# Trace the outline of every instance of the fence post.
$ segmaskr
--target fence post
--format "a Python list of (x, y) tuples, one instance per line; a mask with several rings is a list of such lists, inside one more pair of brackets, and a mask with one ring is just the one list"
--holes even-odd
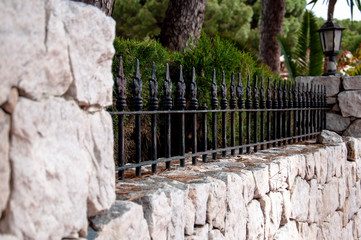
[[(288, 112), (290, 111), (284, 111), (283, 114), (283, 120), (282, 137), (285, 138), (287, 137), (288, 130), (287, 129), (289, 128), (288, 121)], [(284, 109), (287, 109), (288, 107), (288, 96), (287, 81), (285, 80), (283, 80), (283, 105)], [(287, 141), (285, 140), (283, 140), (283, 145), (286, 145)]]
[[(139, 111), (143, 108), (142, 98), (141, 93), (142, 95), (142, 81), (140, 76), (139, 67), (139, 61), (140, 60), (136, 59), (136, 64), (135, 75), (133, 79), (133, 94), (132, 107), (135, 111)], [(136, 154), (136, 158), (135, 156), (136, 163), (140, 163), (141, 161), (141, 116), (140, 114), (136, 114), (135, 119), (135, 124)], [(141, 174), (141, 167), (137, 167), (136, 170), (136, 176), (140, 176)]]
[[(281, 110), (283, 107), (283, 95), (282, 82), (280, 78), (279, 82), (278, 93), (278, 106), (280, 110), (277, 115), (278, 115), (278, 130), (277, 128), (278, 136), (277, 134), (278, 139), (281, 139), (283, 134), (283, 132), (282, 128), (284, 128), (283, 111)], [(282, 145), (282, 141), (278, 141), (278, 146), (280, 146)]]
[[(225, 81), (225, 73), (224, 70), (222, 76), (221, 93), (222, 97), (221, 102), (221, 109), (224, 110), (226, 109), (228, 104), (227, 101), (227, 89)], [(226, 143), (226, 112), (222, 112), (222, 148), (226, 148), (227, 144)], [(222, 157), (225, 157), (226, 155), (226, 151), (222, 151)]]
[[(271, 80), (272, 79), (268, 78), (267, 96), (266, 106), (268, 108), (266, 109), (271, 109), (272, 107), (272, 95), (271, 84)], [(268, 110), (267, 113), (267, 141), (270, 141), (271, 139), (271, 112)], [(267, 143), (267, 148), (270, 148), (270, 143)]]
[[(258, 80), (257, 75), (255, 75), (254, 80), (254, 92), (253, 97), (254, 99), (253, 104), (253, 108), (255, 109), (259, 109), (259, 101), (258, 86)], [(254, 117), (254, 143), (257, 143), (258, 141), (258, 111), (255, 111), (253, 115)], [(256, 144), (254, 147), (254, 152), (256, 152), (258, 151), (258, 147)]]
[[(169, 66), (167, 62), (166, 64), (166, 70), (164, 84), (164, 96), (163, 105), (165, 110), (170, 110), (172, 107), (172, 83), (169, 74)], [(171, 156), (171, 114), (170, 112), (165, 114), (165, 118), (166, 122), (165, 129), (166, 142), (165, 147), (165, 157), (168, 158)], [(166, 162), (166, 169), (170, 169), (171, 164), (168, 160), (168, 162)]]
[[(191, 94), (190, 109), (193, 110), (197, 110), (198, 106), (197, 92), (197, 88), (195, 72), (195, 68), (193, 66), (192, 73), (192, 79), (190, 87)], [(192, 115), (193, 119), (192, 130), (192, 153), (196, 153), (197, 151), (197, 113), (193, 113)], [(192, 158), (192, 164), (195, 165), (197, 157), (195, 156), (193, 157)]]
[[(260, 105), (260, 109), (264, 109), (266, 105), (265, 93), (264, 84), (264, 78), (262, 75), (261, 82), (260, 96), (261, 98)], [(261, 142), (264, 142), (265, 138), (264, 137), (264, 111), (261, 111), (260, 116), (261, 120), (260, 127), (261, 127), (260, 132)], [(261, 144), (261, 150), (265, 149), (264, 148), (264, 144)]]
[[(273, 140), (275, 140), (277, 139), (278, 135), (277, 131), (278, 129), (277, 125), (281, 124), (278, 121), (278, 111), (274, 111), (273, 114), (273, 121), (274, 119), (273, 126)], [(273, 109), (278, 109), (278, 96), (277, 83), (277, 79), (275, 79), (274, 84), (273, 102)], [(276, 141), (273, 142), (273, 147), (276, 147), (277, 144)]]
[[(212, 91), (211, 105), (213, 110), (216, 110), (218, 107), (217, 88), (216, 77), (216, 71), (214, 68), (213, 72)], [(213, 150), (216, 150), (217, 148), (217, 114), (216, 112), (212, 112), (212, 138)], [(215, 161), (217, 158), (217, 154), (215, 151), (212, 155), (212, 157)]]
[[(250, 75), (248, 75), (247, 83), (246, 94), (246, 98), (245, 105), (246, 109), (250, 109), (251, 107), (251, 96), (250, 79)], [(250, 113), (248, 110), (246, 113), (246, 144), (250, 144), (250, 124), (251, 126), (250, 117)], [(250, 153), (250, 148), (248, 145), (245, 152)]]
[[(234, 76), (234, 72), (232, 72), (231, 78), (230, 95), (231, 95), (230, 102), (230, 109), (234, 110), (236, 106), (237, 103), (236, 98), (236, 92)], [(234, 147), (235, 145), (235, 113), (233, 110), (231, 113), (231, 147)], [(235, 154), (235, 149), (232, 149), (231, 151), (231, 155), (234, 156)]]
[[(119, 64), (116, 81), (115, 83), (117, 96), (116, 107), (118, 111), (125, 111), (123, 110), (127, 107), (126, 100), (126, 94), (125, 96), (126, 88), (126, 80), (124, 76), (123, 67), (122, 57), (119, 57)], [(122, 115), (118, 115), (118, 163), (119, 167), (123, 167), (124, 165), (124, 115), (120, 114)], [(124, 170), (120, 170), (118, 173), (118, 176), (120, 179), (124, 179)]]
[[(182, 69), (182, 65), (180, 65), (179, 79), (177, 83), (176, 90), (176, 97), (175, 101), (176, 109), (180, 110), (184, 110), (186, 106), (186, 100), (184, 96), (185, 96), (186, 86), (184, 81)], [(180, 143), (179, 150), (179, 154), (180, 156), (184, 156), (185, 152), (185, 114), (180, 112), (179, 117), (180, 115), (179, 122), (179, 139)], [(184, 158), (180, 158), (180, 166), (183, 167), (185, 166), (185, 162)]]
[[(159, 106), (158, 97), (158, 84), (156, 76), (156, 67), (154, 62), (153, 61), (152, 68), (152, 73), (151, 77), (149, 81), (150, 98), (149, 105), (149, 110), (154, 111), (158, 110)], [(152, 113), (151, 118), (151, 135), (152, 143), (151, 156), (151, 160), (157, 160), (157, 115)], [(154, 174), (157, 170), (157, 166), (156, 164), (152, 164), (152, 171)]]
[[(241, 73), (238, 73), (238, 82), (237, 91), (238, 103), (237, 101), (238, 107), (239, 109), (243, 109), (244, 105), (244, 99), (243, 101), (244, 95), (244, 89), (242, 83)], [(240, 146), (239, 150), (239, 154), (243, 154), (243, 147), (241, 147), (243, 144), (243, 111), (240, 111), (239, 114), (239, 144)]]

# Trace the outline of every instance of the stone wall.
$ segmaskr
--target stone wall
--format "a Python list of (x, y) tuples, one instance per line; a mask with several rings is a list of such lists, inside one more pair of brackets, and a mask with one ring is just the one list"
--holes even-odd
[(112, 84), (111, 65), (114, 52), (113, 45), (115, 22), (96, 8), (82, 3), (59, 0), (6, 0), (0, 2), (0, 176), (0, 239), (34, 239), (38, 240), (59, 239), (66, 237), (83, 237), (87, 235), (88, 217), (110, 207), (115, 199), (112, 120), (104, 108), (112, 103)]
[(266, 150), (250, 155), (243, 155), (196, 166), (191, 166), (145, 178), (130, 179), (117, 183), (117, 200), (110, 210), (91, 219), (94, 231), (91, 239), (152, 239), (156, 240), (173, 239), (201, 240), (206, 239), (282, 239), (286, 240), (309, 239), (360, 239), (361, 232), (361, 139), (352, 138), (344, 139), (334, 133), (325, 131), (321, 140), (332, 144), (297, 144)]
[(361, 138), (361, 76), (324, 76), (320, 77), (297, 77), (295, 82), (308, 83), (321, 84), (326, 86), (327, 100), (330, 110), (326, 115), (327, 121), (326, 129), (334, 131), (344, 136), (351, 136)]

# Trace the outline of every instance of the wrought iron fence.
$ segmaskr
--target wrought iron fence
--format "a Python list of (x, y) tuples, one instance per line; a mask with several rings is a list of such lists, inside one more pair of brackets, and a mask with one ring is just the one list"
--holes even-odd
[[(169, 76), (169, 67), (167, 63), (165, 78), (163, 82), (163, 97), (161, 102), (158, 98), (158, 85), (154, 62), (149, 85), (149, 95), (147, 110), (143, 110), (142, 85), (138, 59), (136, 63), (135, 74), (133, 80), (130, 107), (131, 111), (127, 111), (126, 86), (126, 80), (124, 76), (122, 61), (120, 57), (118, 76), (116, 80), (116, 107), (118, 111), (110, 112), (113, 117), (117, 116), (117, 144), (118, 178), (123, 179), (125, 170), (135, 169), (135, 175), (140, 177), (142, 168), (151, 166), (151, 171), (156, 173), (158, 164), (165, 163), (165, 169), (171, 169), (171, 164), (175, 163), (181, 167), (185, 166), (186, 160), (191, 159), (191, 164), (197, 164), (197, 157), (201, 155), (203, 163), (210, 159), (216, 160), (218, 153), (224, 158), (228, 152), (232, 156), (236, 156), (236, 150), (240, 154), (254, 152), (267, 148), (285, 145), (314, 138), (326, 126), (326, 87), (319, 85), (297, 84), (282, 80), (267, 80), (267, 87), (262, 76), (259, 81), (256, 75), (251, 88), (250, 75), (247, 80), (247, 86), (243, 87), (240, 73), (238, 77), (238, 82), (236, 86), (234, 73), (232, 73), (228, 97), (224, 71), (220, 88), (221, 99), (219, 105), (216, 70), (213, 74), (211, 96), (211, 110), (205, 105), (199, 107), (197, 96), (197, 85), (194, 67), (190, 87), (190, 98), (187, 105), (186, 94), (186, 86), (183, 76), (182, 65), (179, 70), (179, 78), (176, 83), (174, 97), (172, 93), (172, 82)], [(126, 153), (125, 148), (124, 124), (125, 117), (134, 116), (135, 158), (133, 162), (125, 164), (124, 157)], [(141, 136), (142, 124), (141, 118), (150, 117), (150, 135), (151, 149), (149, 155), (150, 160), (142, 161), (142, 140)], [(191, 127), (191, 146), (187, 152), (185, 131), (186, 127)], [(162, 147), (164, 157), (158, 158), (159, 133), (163, 136)], [(221, 129), (218, 128), (218, 115), (221, 115)], [(190, 115), (191, 121), (185, 121), (185, 115)], [(221, 139), (218, 135), (219, 130), (221, 131)], [(209, 138), (208, 131), (209, 127), (211, 131)], [(230, 128), (226, 128), (229, 120)], [(158, 119), (162, 119), (162, 124), (159, 123)], [(172, 144), (176, 139), (177, 145)], [(199, 141), (202, 145), (198, 146)]]

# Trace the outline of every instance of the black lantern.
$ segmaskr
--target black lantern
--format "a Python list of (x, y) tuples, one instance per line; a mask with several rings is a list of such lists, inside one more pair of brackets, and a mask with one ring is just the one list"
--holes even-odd
[(342, 36), (342, 32), (345, 28), (341, 27), (337, 22), (332, 20), (332, 16), (331, 14), (328, 18), (327, 22), (318, 30), (320, 37), (323, 51), (324, 55), (328, 56), (329, 57), (328, 68), (328, 72), (322, 75), (325, 75), (323, 76), (332, 75), (339, 75), (341, 74), (337, 72), (337, 67), (336, 63), (335, 58), (339, 53), (340, 49)]

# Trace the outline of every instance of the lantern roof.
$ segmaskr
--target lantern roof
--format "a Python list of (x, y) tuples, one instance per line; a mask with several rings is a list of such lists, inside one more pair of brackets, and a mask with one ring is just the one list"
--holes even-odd
[(332, 15), (333, 14), (330, 14), (327, 21), (323, 24), (319, 30), (317, 30), (317, 32), (321, 32), (329, 30), (344, 30), (345, 28), (340, 25), (335, 21), (333, 20)]

